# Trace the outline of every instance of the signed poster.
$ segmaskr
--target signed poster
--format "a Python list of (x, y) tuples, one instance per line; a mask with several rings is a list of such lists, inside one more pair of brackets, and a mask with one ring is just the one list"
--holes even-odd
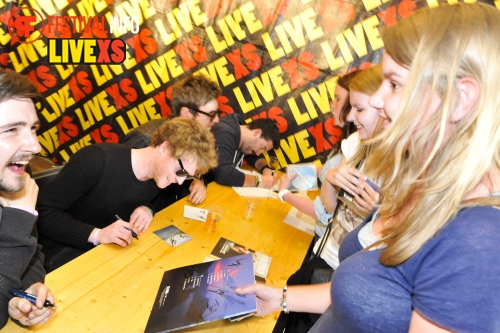
[(255, 283), (252, 254), (244, 254), (237, 256), (173, 269), (165, 272), (156, 297), (146, 328), (145, 333), (162, 332), (168, 332), (220, 319), (231, 318), (256, 311), (256, 300), (255, 295), (240, 295), (235, 292), (236, 288), (241, 287)]

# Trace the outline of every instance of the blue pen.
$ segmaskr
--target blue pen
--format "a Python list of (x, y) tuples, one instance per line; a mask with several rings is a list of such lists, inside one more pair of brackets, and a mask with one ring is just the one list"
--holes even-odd
[[(136, 233), (129, 228), (125, 228), (127, 229), (131, 232), (132, 236), (136, 239), (139, 240), (139, 239)], [(124, 220), (120, 218), (116, 213), (115, 216), (116, 219), (124, 221)]]
[[(14, 296), (26, 299), (31, 302), (31, 303), (36, 304), (36, 296), (25, 292), (21, 290), (15, 288), (11, 288), (10, 291), (10, 293)], [(54, 303), (53, 305), (49, 300), (45, 300), (44, 304), (42, 305), (45, 307), (54, 307)]]

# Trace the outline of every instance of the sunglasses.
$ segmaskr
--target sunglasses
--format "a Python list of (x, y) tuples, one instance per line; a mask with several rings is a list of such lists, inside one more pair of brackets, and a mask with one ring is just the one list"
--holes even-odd
[(176, 175), (179, 177), (185, 177), (186, 179), (187, 180), (196, 178), (196, 176), (190, 175), (185, 169), (181, 160), (182, 159), (178, 159), (179, 167), (180, 165), (180, 170), (176, 171)]
[(195, 113), (200, 113), (209, 117), (211, 122), (212, 121), (217, 117), (220, 117), (221, 111), (219, 110), (214, 111), (209, 113), (207, 112), (202, 111), (194, 108), (188, 108), (191, 109), (193, 111), (197, 112)]

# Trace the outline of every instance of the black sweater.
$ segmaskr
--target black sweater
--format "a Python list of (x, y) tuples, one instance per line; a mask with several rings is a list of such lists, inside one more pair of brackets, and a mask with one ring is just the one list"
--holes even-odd
[(40, 242), (47, 260), (65, 248), (79, 249), (84, 252), (94, 247), (87, 241), (94, 227), (103, 228), (116, 221), (115, 214), (128, 221), (134, 209), (142, 205), (151, 206), (151, 201), (160, 192), (154, 180), (139, 181), (133, 172), (131, 160), (131, 147), (122, 144), (102, 143), (88, 146), (77, 152), (55, 178), (43, 188), (38, 198)]

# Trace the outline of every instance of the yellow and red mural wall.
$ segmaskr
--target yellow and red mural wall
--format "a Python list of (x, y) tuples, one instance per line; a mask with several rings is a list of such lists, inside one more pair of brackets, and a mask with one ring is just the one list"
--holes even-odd
[[(333, 99), (337, 75), (379, 62), (383, 48), (380, 30), (413, 13), (419, 7), (440, 6), (437, 0), (403, 0), (399, 1), (361, 0), (142, 0), (24, 0), (12, 1), (0, 0), (0, 65), (24, 74), (36, 83), (46, 100), (39, 114), (42, 125), (38, 135), (42, 148), (42, 154), (58, 162), (68, 161), (73, 154), (86, 145), (102, 142), (118, 142), (132, 129), (150, 120), (170, 115), (171, 86), (179, 79), (195, 73), (203, 73), (218, 83), (224, 91), (219, 101), (222, 114), (239, 113), (248, 121), (262, 117), (277, 119), (282, 139), (280, 148), (269, 153), (277, 156), (281, 165), (314, 160), (323, 157), (339, 140), (340, 131), (330, 116), (330, 103)], [(85, 58), (85, 48), (100, 45), (102, 51), (97, 58)], [(22, 42), (23, 29), (39, 34), (27, 42)], [(36, 20), (16, 19), (31, 14)], [(114, 65), (112, 56), (124, 61)], [(490, 4), (500, 6), (500, 2), (491, 0)]]

